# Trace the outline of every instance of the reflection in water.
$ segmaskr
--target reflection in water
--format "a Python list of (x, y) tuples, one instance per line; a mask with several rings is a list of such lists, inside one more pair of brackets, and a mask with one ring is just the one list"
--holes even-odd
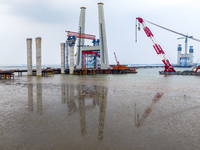
[(77, 89), (78, 89), (79, 101), (78, 99), (79, 107), (79, 111), (80, 119), (81, 133), (83, 136), (86, 132), (86, 128), (85, 117), (85, 100), (83, 95), (82, 92), (83, 85), (79, 85)]
[(65, 94), (66, 96), (65, 91), (66, 93), (65, 88), (65, 84), (63, 82), (61, 85), (61, 102), (64, 103), (66, 102), (66, 99)]
[(139, 114), (137, 114), (136, 107), (136, 103), (135, 106), (135, 123), (137, 127), (141, 126), (142, 123), (150, 114), (151, 113), (154, 106), (160, 99), (162, 97), (163, 93), (157, 93), (154, 97), (151, 104), (145, 111), (140, 120), (139, 118)]
[[(86, 134), (86, 115), (85, 111), (93, 109), (99, 106), (99, 114), (98, 135), (98, 139), (103, 140), (103, 136), (105, 117), (106, 110), (107, 98), (108, 88), (104, 87), (100, 87), (88, 85), (77, 85), (67, 84), (63, 83), (62, 85), (61, 83), (61, 103), (65, 104), (66, 103), (67, 103), (68, 111), (68, 115), (72, 115), (77, 112), (78, 113), (79, 113), (80, 118), (80, 122), (81, 134), (84, 135)], [(43, 91), (41, 82), (36, 84), (37, 96), (37, 113), (42, 114), (42, 91)], [(28, 109), (33, 112), (33, 84), (28, 84)]]
[(42, 114), (42, 84), (37, 84), (37, 113)]
[[(37, 91), (37, 113), (42, 114), (42, 84), (38, 84), (36, 85)], [(28, 85), (28, 109), (29, 111), (33, 111), (33, 85), (34, 84), (30, 83)]]
[[(86, 132), (86, 121), (85, 111), (88, 110), (94, 109), (97, 106), (99, 106), (99, 125), (98, 138), (101, 140), (103, 140), (103, 134), (105, 118), (106, 109), (107, 97), (108, 89), (105, 87), (100, 87), (88, 85), (79, 85), (65, 84), (61, 84), (61, 86), (62, 92), (61, 90), (62, 98), (62, 102), (66, 101), (63, 99), (67, 97), (68, 114), (71, 115), (74, 113), (79, 112), (80, 119), (81, 133), (83, 136)], [(88, 105), (88, 101), (91, 100), (92, 98), (92, 103), (89, 103)], [(78, 102), (78, 106), (77, 108), (76, 99)], [(86, 102), (87, 100), (87, 104)]]
[(107, 93), (108, 89), (106, 88), (100, 87), (99, 92), (100, 96), (99, 97), (100, 104), (99, 113), (99, 127), (98, 138), (101, 140), (103, 140), (103, 133), (104, 127), (105, 117), (106, 109), (107, 97)]
[(69, 101), (68, 102), (69, 114), (73, 114), (71, 113), (76, 112), (77, 108), (75, 101), (77, 97), (74, 95), (74, 85), (69, 85), (71, 86), (68, 86), (70, 91), (69, 94), (68, 96), (67, 94)]
[(30, 83), (28, 85), (28, 109), (29, 111), (33, 111), (33, 85), (34, 84)]

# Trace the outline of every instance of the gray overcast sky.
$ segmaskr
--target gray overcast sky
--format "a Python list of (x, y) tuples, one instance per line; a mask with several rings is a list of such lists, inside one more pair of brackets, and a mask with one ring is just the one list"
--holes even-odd
[[(99, 37), (98, 28), (98, 9), (97, 2), (104, 2), (104, 10), (108, 48), (109, 58), (110, 64), (116, 64), (113, 52), (116, 53), (118, 60), (121, 64), (143, 64), (162, 63), (154, 50), (150, 41), (146, 36), (143, 30), (138, 32), (138, 42), (135, 44), (135, 18), (139, 16), (147, 20), (181, 33), (191, 35), (195, 38), (200, 39), (200, 28), (199, 30), (200, 22), (199, 16), (200, 12), (200, 0), (107, 0), (105, 1), (93, 0), (15, 0), (0, 0), (0, 17), (1, 21), (0, 26), (0, 65), (27, 64), (27, 59), (26, 38), (33, 38), (33, 64), (35, 64), (35, 37), (42, 37), (42, 64), (60, 64), (60, 43), (65, 42), (66, 38), (65, 30), (78, 31), (80, 7), (86, 7), (86, 34), (95, 34), (97, 38)], [(148, 23), (146, 23), (165, 52), (171, 63), (176, 63), (177, 57), (177, 48), (178, 44), (182, 44), (183, 49), (182, 54), (184, 51), (184, 40), (176, 40), (180, 36), (159, 28)], [(189, 39), (188, 45), (188, 49), (191, 44), (194, 48), (194, 63), (200, 58), (200, 43)], [(91, 41), (86, 39), (86, 44), (90, 45)]]

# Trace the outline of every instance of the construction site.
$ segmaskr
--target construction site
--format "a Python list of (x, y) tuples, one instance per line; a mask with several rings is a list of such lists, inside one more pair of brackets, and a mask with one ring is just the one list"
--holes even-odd
[[(136, 43), (137, 41), (137, 27), (139, 31), (140, 29), (140, 23), (147, 37), (149, 38), (153, 45), (153, 47), (157, 55), (159, 56), (163, 63), (165, 68), (164, 71), (159, 71), (159, 74), (162, 75), (192, 75), (199, 76), (200, 74), (200, 69), (199, 71), (200, 65), (198, 67), (198, 63), (197, 62), (197, 66), (193, 66), (193, 46), (190, 46), (189, 53), (188, 55), (187, 53), (187, 39), (189, 38), (198, 42), (200, 42), (200, 40), (197, 39), (192, 36), (185, 35), (181, 33), (177, 32), (162, 26), (156, 24), (146, 20), (144, 21), (144, 19), (139, 17), (137, 18), (136, 19)], [(176, 71), (168, 59), (164, 51), (158, 43), (155, 38), (153, 34), (149, 28), (147, 26), (145, 22), (145, 21), (151, 24), (158, 27), (173, 33), (183, 36), (183, 37), (177, 39), (185, 39), (185, 54), (181, 54), (182, 48), (180, 44), (178, 48), (177, 62), (177, 66), (192, 67), (192, 70)], [(138, 21), (138, 26), (137, 24)]]
[[(114, 55), (116, 61), (116, 65), (109, 65), (108, 53), (107, 44), (105, 24), (103, 8), (104, 3), (98, 3), (99, 31), (99, 39), (96, 39), (96, 35), (86, 34), (85, 31), (85, 15), (86, 7), (80, 7), (80, 12), (78, 32), (66, 31), (67, 37), (66, 42), (60, 43), (61, 55), (61, 69), (56, 73), (75, 75), (82, 75), (103, 74), (116, 74), (133, 73), (137, 73), (136, 68), (128, 68), (128, 65), (121, 65), (117, 59), (115, 52)], [(43, 70), (41, 68), (42, 63), (41, 52), (41, 37), (36, 37), (36, 76), (47, 75), (54, 71), (53, 69)], [(32, 62), (32, 38), (27, 38), (27, 75), (33, 75)], [(91, 40), (92, 45), (85, 45), (85, 40)], [(75, 53), (75, 44), (77, 46), (77, 50)], [(47, 72), (46, 74), (41, 72)]]
[[(99, 32), (98, 39), (95, 34), (85, 34), (85, 17), (86, 7), (80, 7), (80, 12), (78, 30), (77, 32), (73, 31), (66, 30), (65, 33), (67, 37), (64, 43), (60, 43), (61, 60), (60, 61), (61, 63), (60, 68), (52, 68), (50, 67), (46, 68), (42, 68), (42, 57), (41, 55), (42, 51), (41, 47), (42, 41), (41, 37), (35, 37), (36, 49), (36, 69), (33, 69), (32, 56), (32, 38), (26, 38), (27, 48), (27, 70), (19, 70), (15, 69), (6, 71), (13, 71), (19, 74), (26, 71), (28, 76), (36, 75), (37, 76), (52, 76), (57, 73), (61, 74), (80, 75), (108, 74), (116, 74), (137, 73), (136, 69), (139, 69), (136, 67), (128, 67), (128, 65), (123, 65), (119, 62), (115, 53), (113, 57), (115, 58), (116, 64), (110, 66), (109, 61), (106, 33), (106, 28), (104, 16), (104, 11), (103, 7), (104, 3), (100, 2), (96, 4), (98, 5)], [(139, 17), (136, 20), (136, 43), (137, 41), (137, 27), (140, 31), (140, 23), (143, 29), (147, 36), (151, 40), (154, 49), (156, 53), (161, 59), (163, 63), (164, 71), (160, 71), (159, 74), (178, 75), (200, 75), (199, 70), (200, 66), (193, 66), (193, 53), (194, 53), (193, 46), (190, 46), (189, 53), (187, 53), (187, 43), (188, 39), (191, 39), (200, 42), (200, 40), (193, 38), (193, 36), (189, 36), (169, 29), (156, 24), (145, 20)], [(165, 30), (169, 31), (184, 37), (178, 38), (179, 39), (185, 39), (185, 54), (181, 54), (182, 49), (181, 44), (178, 45), (177, 62), (176, 67), (188, 67), (193, 67), (192, 70), (180, 71), (176, 71), (174, 68), (175, 65), (172, 65), (168, 59), (164, 51), (158, 43), (150, 29), (147, 26), (145, 22), (147, 22)], [(4, 72), (0, 72), (3, 79), (7, 79), (8, 75)], [(91, 40), (91, 45), (86, 45), (85, 40)], [(13, 76), (13, 73), (10, 72), (9, 78)]]
[[(101, 74), (132, 73), (137, 73), (135, 68), (130, 68), (129, 69), (127, 65), (120, 65), (119, 61), (118, 61), (116, 56), (114, 52), (114, 54), (116, 61), (116, 65), (109, 66), (109, 62), (108, 51), (107, 47), (106, 28), (104, 16), (103, 6), (104, 4), (100, 2), (98, 4), (99, 30), (99, 40), (98, 38), (97, 40), (95, 35), (87, 34), (85, 32), (85, 15), (86, 7), (81, 7), (80, 9), (79, 28), (78, 26), (79, 31), (78, 32), (66, 31), (67, 35), (67, 39), (65, 43), (61, 43), (61, 73), (85, 75), (90, 74)], [(91, 40), (91, 45), (85, 45), (85, 40)], [(75, 44), (77, 45), (77, 50), (76, 53), (74, 52)], [(76, 43), (77, 40), (77, 44)]]
[[(106, 26), (105, 24), (103, 4), (101, 1), (98, 5), (99, 32), (99, 39), (96, 38), (96, 35), (88, 34), (85, 33), (85, 15), (86, 7), (80, 7), (80, 13), (78, 30), (77, 32), (66, 30), (67, 37), (66, 42), (60, 43), (61, 55), (61, 67), (59, 73), (63, 74), (78, 75), (106, 74), (118, 74), (133, 73), (137, 73), (137, 67), (128, 67), (128, 65), (121, 65), (119, 62), (114, 51), (114, 54), (116, 65), (110, 65), (109, 62), (106, 33)], [(138, 17), (136, 19), (136, 36), (137, 34), (137, 28), (140, 29), (140, 23), (143, 29), (147, 36), (152, 41), (153, 47), (157, 54), (161, 59), (164, 65), (164, 71), (160, 71), (159, 74), (187, 75), (200, 75), (198, 72), (199, 66), (194, 67), (189, 71), (176, 71), (168, 59), (164, 51), (161, 47), (157, 42), (154, 36), (151, 31), (147, 26), (143, 18)], [(178, 38), (179, 39), (185, 39), (185, 54), (181, 54), (182, 49), (180, 44), (178, 47), (177, 66), (188, 67), (193, 67), (193, 46), (190, 46), (189, 53), (188, 55), (187, 50), (187, 43), (188, 39), (191, 39), (200, 42), (200, 40), (193, 38), (193, 36), (189, 36), (169, 29), (148, 21), (147, 22), (165, 30), (169, 31), (184, 37)], [(41, 61), (41, 39), (39, 36), (36, 40), (36, 76), (42, 76)], [(27, 75), (32, 75), (32, 39), (27, 37)], [(85, 40), (90, 40), (92, 45), (85, 45)], [(48, 71), (47, 69), (42, 71)], [(76, 52), (75, 47), (77, 47)], [(138, 28), (137, 26), (138, 21)], [(137, 42), (137, 35), (136, 40)]]

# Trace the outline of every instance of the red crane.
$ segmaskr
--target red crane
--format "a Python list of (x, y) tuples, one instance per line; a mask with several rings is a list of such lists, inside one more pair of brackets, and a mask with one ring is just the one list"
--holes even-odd
[(77, 38), (92, 39), (92, 40), (96, 39), (95, 36), (96, 35), (93, 35), (81, 33), (69, 31), (64, 31), (67, 32), (67, 36), (75, 36)]
[(150, 30), (146, 25), (143, 19), (138, 17), (139, 18), (136, 18), (140, 23), (142, 26), (147, 36), (148, 37), (149, 37), (153, 44), (153, 46), (156, 52), (160, 57), (165, 66), (165, 68), (164, 72), (176, 72), (172, 65), (171, 65), (164, 52), (160, 45), (157, 43), (154, 37), (154, 36)]
[(117, 65), (120, 65), (119, 61), (117, 59), (115, 52), (114, 53), (114, 54)]

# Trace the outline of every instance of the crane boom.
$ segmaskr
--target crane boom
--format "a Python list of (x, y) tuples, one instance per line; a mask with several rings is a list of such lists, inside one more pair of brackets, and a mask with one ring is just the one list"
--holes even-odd
[(146, 25), (143, 19), (139, 17), (137, 18), (136, 18), (140, 23), (142, 26), (147, 36), (148, 37), (149, 37), (153, 44), (153, 48), (154, 48), (157, 54), (158, 54), (165, 66), (165, 68), (164, 72), (176, 72), (172, 65), (171, 65), (164, 52), (160, 45), (158, 44), (154, 37), (154, 36), (151, 31)]
[(115, 59), (117, 63), (117, 65), (120, 65), (119, 61), (117, 59), (115, 52), (114, 53)]

